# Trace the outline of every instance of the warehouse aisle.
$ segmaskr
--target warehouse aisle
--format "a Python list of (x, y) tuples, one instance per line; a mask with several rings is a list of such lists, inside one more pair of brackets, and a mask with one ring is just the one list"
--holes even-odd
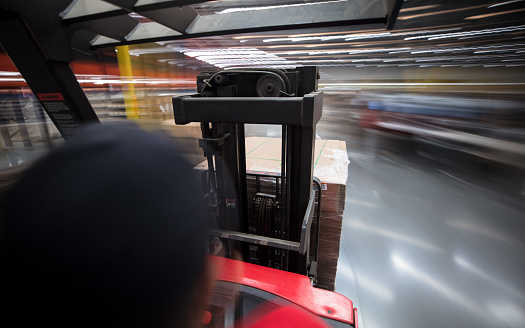
[[(317, 127), (318, 138), (345, 140), (350, 161), (346, 192), (346, 200), (336, 282), (336, 291), (350, 298), (359, 311), (359, 327), (364, 328), (405, 327), (525, 327), (525, 212), (525, 171), (477, 160), (465, 152), (452, 156), (448, 150), (420, 143), (417, 139), (363, 128), (359, 122), (359, 113), (348, 107), (348, 101), (338, 95), (325, 98), (322, 118)], [(267, 127), (260, 129), (252, 126), (247, 129), (249, 134), (272, 136), (278, 135), (280, 129)]]
[(519, 191), (506, 189), (480, 171), (465, 170), (431, 161), (415, 153), (379, 152), (373, 147), (360, 147), (348, 141), (348, 149), (350, 161), (339, 263), (335, 290), (353, 300), (359, 311), (360, 328), (393, 327), (525, 327), (525, 209), (525, 195)]

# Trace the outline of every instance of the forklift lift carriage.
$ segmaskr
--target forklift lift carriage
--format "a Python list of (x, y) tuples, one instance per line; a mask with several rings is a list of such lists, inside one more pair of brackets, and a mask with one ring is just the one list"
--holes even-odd
[[(301, 274), (307, 274), (316, 283), (317, 245), (310, 255), (310, 234), (314, 213), (315, 193), (312, 189), (315, 128), (322, 115), (322, 93), (317, 91), (318, 71), (317, 67), (301, 67), (293, 70), (261, 69), (234, 69), (200, 74), (197, 78), (197, 95), (172, 98), (176, 124), (200, 122), (203, 137), (199, 142), (207, 158), (208, 170), (205, 182), (212, 221), (212, 235), (225, 239), (242, 242), (240, 249), (244, 259), (251, 262)], [(244, 126), (246, 124), (282, 124), (281, 172), (274, 177), (275, 191), (271, 193), (257, 193), (254, 199), (248, 199)], [(316, 214), (319, 221), (320, 205)], [(251, 173), (257, 179), (261, 174)], [(322, 190), (318, 181), (318, 194)]]

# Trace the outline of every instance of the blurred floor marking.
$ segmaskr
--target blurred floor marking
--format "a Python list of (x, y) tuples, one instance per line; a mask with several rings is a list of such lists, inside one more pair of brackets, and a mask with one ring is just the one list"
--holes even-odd
[(354, 199), (352, 199), (350, 198), (349, 200), (347, 197), (346, 202), (347, 202), (371, 208), (377, 208), (381, 206), (368, 202)]
[(438, 171), (447, 176), (458, 181), (467, 185), (474, 188), (478, 189), (480, 188), (475, 185), (470, 183), (465, 180), (459, 178), (447, 172), (438, 169)]
[(413, 245), (419, 248), (431, 251), (438, 252), (442, 252), (443, 250), (435, 246), (422, 241), (417, 239), (412, 238), (406, 235), (398, 233), (388, 230), (380, 228), (376, 226), (368, 225), (358, 220), (354, 219), (343, 222), (343, 224), (347, 226), (346, 231), (351, 231), (351, 229), (356, 229), (364, 231), (382, 236)]
[(494, 230), (494, 227), (484, 227), (478, 222), (458, 221), (454, 221), (448, 220), (444, 222), (453, 228), (465, 230), (487, 237), (496, 241), (501, 242), (514, 247), (524, 247), (525, 243), (518, 239), (514, 238), (508, 234), (502, 233)]
[(367, 293), (375, 294), (376, 300), (380, 300), (388, 302), (393, 302), (394, 298), (392, 291), (387, 287), (383, 285), (378, 283), (372, 279), (368, 277), (360, 274), (357, 278), (357, 286), (365, 289)]
[(455, 255), (454, 260), (458, 265), (467, 270), (468, 270), (481, 278), (486, 280), (509, 293), (521, 298), (525, 298), (525, 296), (521, 292), (510, 286), (506, 284), (500, 280), (496, 279), (488, 274), (483, 270), (475, 266), (459, 256)]
[(499, 302), (489, 302), (487, 305), (488, 308), (492, 313), (498, 320), (500, 322), (504, 323), (510, 327), (525, 327), (525, 310), (521, 307), (511, 303), (504, 301)]
[(504, 196), (500, 193), (494, 191), (490, 189), (482, 187), (478, 185), (468, 182), (442, 170), (438, 169), (437, 171), (463, 184), (474, 190), (479, 191), (487, 195), (493, 199), (493, 200), (511, 202), (516, 205), (520, 207), (523, 207), (523, 203), (520, 201), (515, 200), (512, 198)]
[(470, 299), (465, 297), (450, 287), (418, 269), (397, 255), (392, 253), (391, 259), (395, 266), (399, 269), (411, 275), (415, 278), (432, 288), (455, 303), (464, 307), (474, 313), (478, 316), (487, 319), (489, 319), (487, 312), (483, 309), (475, 302)]
[(389, 302), (391, 302), (394, 300), (394, 296), (392, 290), (386, 286), (377, 282), (376, 280), (363, 274), (359, 274), (356, 279), (356, 277), (351, 266), (349, 265), (348, 261), (339, 261), (338, 266), (337, 276), (343, 276), (344, 280), (355, 284), (357, 288), (363, 288), (367, 294), (371, 294), (375, 295), (377, 299)]
[[(344, 281), (348, 281), (354, 283), (355, 283), (355, 276), (352, 268), (349, 263), (347, 259), (344, 261), (339, 261), (338, 263), (337, 272), (337, 276), (340, 277), (340, 275), (344, 276)], [(346, 254), (341, 254), (344, 255)]]
[[(338, 262), (336, 278), (336, 289), (335, 291), (344, 295), (350, 299), (353, 303), (353, 305), (358, 311), (358, 322), (360, 327), (365, 328), (364, 315), (361, 309), (360, 304), (359, 291), (357, 288), (355, 281), (355, 276), (353, 267), (350, 264), (350, 259), (346, 253), (344, 248), (341, 248), (340, 252), (340, 256)], [(346, 284), (342, 286), (341, 284)]]

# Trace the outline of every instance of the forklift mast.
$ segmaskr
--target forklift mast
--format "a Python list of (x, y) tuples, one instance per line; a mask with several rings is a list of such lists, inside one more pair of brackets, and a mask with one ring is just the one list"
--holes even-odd
[[(203, 137), (200, 142), (209, 163), (206, 179), (211, 217), (215, 225), (213, 234), (221, 239), (229, 252), (237, 246), (246, 260), (285, 270), (308, 275), (315, 279), (317, 249), (309, 246), (314, 204), (312, 165), (316, 124), (321, 116), (322, 94), (317, 91), (318, 70), (314, 66), (293, 69), (238, 69), (204, 73), (198, 76), (198, 95), (173, 98), (176, 123), (202, 122)], [(310, 3), (303, 8), (272, 6), (239, 12), (202, 15), (192, 6), (208, 0), (55, 0), (51, 1), (3, 1), (0, 6), (0, 45), (11, 59), (62, 136), (67, 139), (85, 123), (100, 121), (70, 66), (76, 55), (94, 55), (94, 49), (126, 45), (258, 32), (361, 26), (392, 29), (402, 4), (402, 0), (336, 1)], [(247, 181), (255, 180), (256, 185), (270, 177), (246, 171), (244, 136), (244, 124), (282, 124), (281, 173), (274, 176), (274, 192), (258, 190), (253, 196), (247, 192)]]
[[(197, 94), (173, 97), (175, 124), (201, 123), (202, 137), (199, 142), (207, 161), (204, 183), (206, 187), (213, 236), (220, 238), (227, 251), (227, 255), (232, 255), (233, 249), (238, 249), (246, 261), (279, 269), (307, 275), (316, 282), (317, 246), (311, 247), (310, 238), (316, 194), (313, 188), (313, 162), (316, 126), (322, 115), (322, 92), (317, 91), (318, 67), (300, 67), (295, 69), (246, 68), (203, 72), (197, 76)], [(246, 171), (245, 124), (269, 124), (282, 126), (282, 144), (280, 173), (272, 174)], [(254, 194), (248, 192), (247, 183), (252, 181), (259, 187), (261, 179), (271, 180), (272, 190), (258, 191)]]

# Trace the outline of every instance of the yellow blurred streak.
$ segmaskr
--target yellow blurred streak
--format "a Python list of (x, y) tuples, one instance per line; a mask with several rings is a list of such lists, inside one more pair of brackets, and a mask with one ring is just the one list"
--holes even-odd
[[(122, 86), (123, 91), (126, 114), (127, 118), (132, 119), (138, 119), (139, 113), (137, 99), (135, 92), (134, 83), (123, 83)], [(133, 75), (131, 61), (129, 53), (129, 47), (126, 45), (122, 46), (117, 46), (117, 56), (119, 71), (122, 79), (126, 81), (133, 81)]]
[(493, 13), (481, 15), (472, 16), (464, 18), (467, 20), (480, 19), (494, 16), (508, 14), (514, 13), (522, 11), (525, 11), (525, 7), (521, 9), (511, 10)]

